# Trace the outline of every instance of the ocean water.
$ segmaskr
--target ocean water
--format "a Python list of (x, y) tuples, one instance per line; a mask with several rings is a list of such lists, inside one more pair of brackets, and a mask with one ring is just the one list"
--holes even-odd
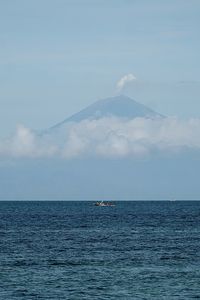
[(0, 299), (6, 300), (19, 299), (68, 299), (72, 300), (85, 299), (89, 300), (120, 299), (200, 299), (200, 202), (189, 201), (185, 202), (116, 202), (116, 207), (95, 207), (92, 202), (16, 202), (0, 202)]

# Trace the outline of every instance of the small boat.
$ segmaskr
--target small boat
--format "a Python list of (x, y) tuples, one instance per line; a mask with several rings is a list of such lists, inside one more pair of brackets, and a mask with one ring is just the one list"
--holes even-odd
[(112, 202), (109, 202), (99, 201), (97, 202), (93, 205), (98, 206), (104, 206), (102, 207), (109, 206), (114, 206), (116, 205)]

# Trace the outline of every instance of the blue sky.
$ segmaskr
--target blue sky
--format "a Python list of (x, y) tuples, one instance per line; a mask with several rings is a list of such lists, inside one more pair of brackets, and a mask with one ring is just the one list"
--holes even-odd
[(111, 96), (116, 93), (116, 84), (119, 79), (126, 74), (132, 73), (136, 78), (135, 84), (130, 84), (124, 89), (124, 93), (160, 112), (167, 115), (177, 115), (183, 118), (200, 117), (200, 58), (200, 17), (200, 0), (171, 0), (167, 1), (153, 0), (112, 0), (108, 1), (100, 0), (92, 1), (82, 0), (78, 1), (58, 0), (0, 0), (0, 7), (0, 116), (0, 136), (6, 136), (15, 130), (16, 124), (22, 123), (29, 127), (37, 129), (49, 127), (100, 98)]

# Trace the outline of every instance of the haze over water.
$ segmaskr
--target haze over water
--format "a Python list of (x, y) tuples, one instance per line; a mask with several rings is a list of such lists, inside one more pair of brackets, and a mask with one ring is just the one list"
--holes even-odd
[(92, 202), (17, 202), (0, 202), (0, 260), (1, 264), (0, 281), (0, 299), (18, 299), (22, 300), (41, 299), (88, 299), (188, 299), (196, 299), (200, 297), (200, 288), (199, 283), (200, 273), (199, 269), (200, 259), (200, 202), (189, 201), (161, 202), (157, 201), (125, 202), (116, 202), (116, 207), (95, 207)]

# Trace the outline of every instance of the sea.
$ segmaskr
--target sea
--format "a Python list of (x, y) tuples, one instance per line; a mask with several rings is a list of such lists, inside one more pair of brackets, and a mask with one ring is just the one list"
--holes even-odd
[(200, 201), (118, 201), (115, 207), (97, 207), (90, 201), (0, 201), (0, 299), (4, 300), (59, 299), (80, 300), (133, 299), (188, 299), (200, 299)]

